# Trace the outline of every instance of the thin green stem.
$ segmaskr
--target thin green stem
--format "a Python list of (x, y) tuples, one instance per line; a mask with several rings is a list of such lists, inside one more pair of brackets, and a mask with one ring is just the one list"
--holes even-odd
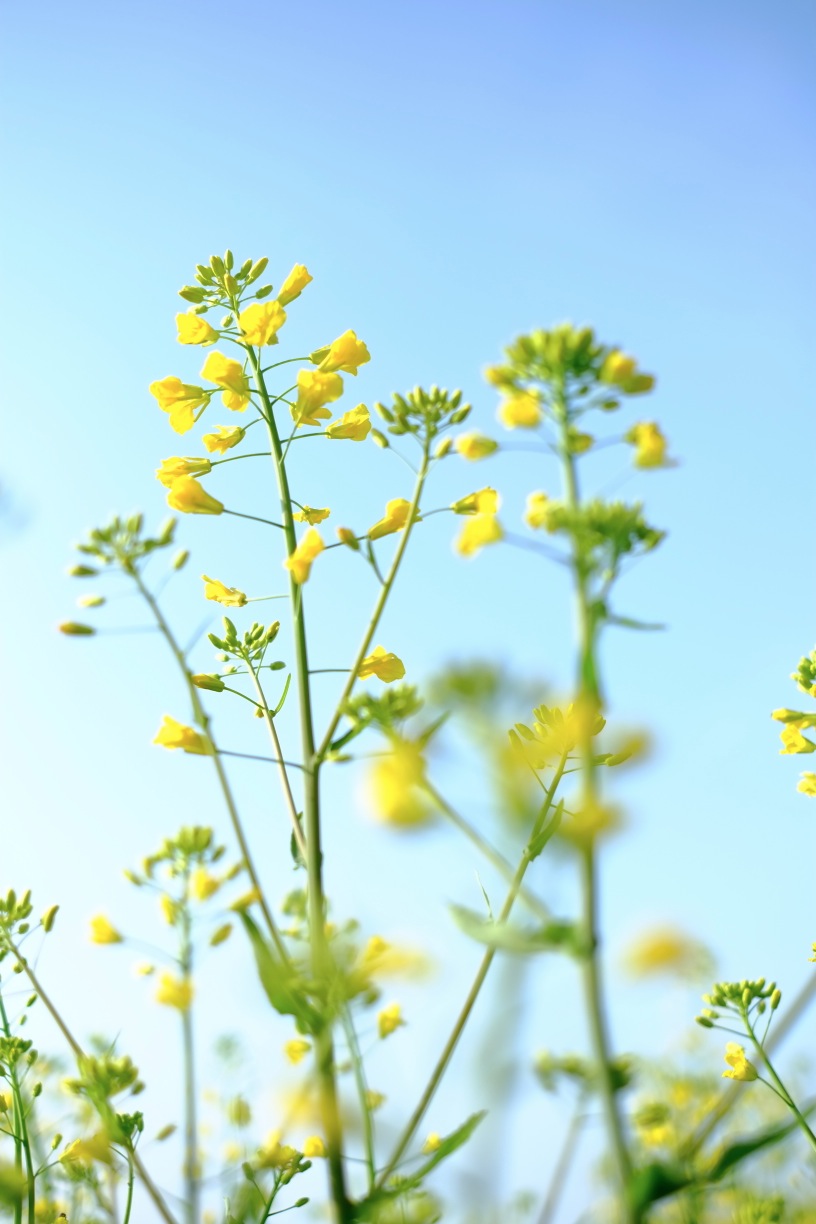
[[(396, 1168), (415, 1134), (436, 1092), (467, 1023), (498, 949), (491, 947), (484, 954), (472, 984), (446, 1043), (418, 1103), (400, 1135), (385, 1167), (379, 1174), (377, 1185), (381, 1187)], [(537, 818), (528, 843), (523, 852), (496, 922), (501, 923), (507, 920), (519, 895), (524, 876), (532, 859), (530, 847), (544, 827), (564, 771), (568, 753), (562, 755)]]
[(373, 1189), (376, 1178), (376, 1157), (374, 1139), (373, 1117), (368, 1101), (368, 1091), (363, 1060), (352, 1015), (349, 1008), (345, 1007), (342, 1011), (342, 1022), (352, 1060), (353, 1071), (363, 1120), (363, 1129), (369, 1190)]
[[(28, 1218), (30, 1224), (34, 1224), (35, 1216), (35, 1187), (36, 1177), (33, 1166), (27, 1123), (27, 1116), (22, 1097), (21, 1082), (17, 1073), (16, 1064), (12, 1062), (8, 1067), (14, 1104), (13, 1122), (15, 1149), (15, 1167), (21, 1173), (23, 1160), (25, 1165)], [(9, 1040), (12, 1035), (4, 1000), (0, 991), (0, 1017), (4, 1034)], [(22, 1196), (15, 1201), (15, 1224), (22, 1224)]]
[[(185, 1184), (185, 1216), (188, 1224), (198, 1224), (199, 1210), (199, 1191), (196, 1084), (195, 1079), (195, 1057), (192, 1003), (181, 1010), (183, 1053), (185, 1131), (183, 1169)], [(180, 943), (179, 958), (184, 984), (190, 983), (193, 975), (193, 949), (191, 919), (189, 908), (189, 872), (184, 878), (184, 896), (180, 908)]]
[(134, 1173), (134, 1166), (132, 1152), (128, 1151), (128, 1176), (126, 1198), (123, 1224), (129, 1224), (132, 1209), (134, 1185), (135, 1178)]
[(812, 1148), (816, 1151), (816, 1136), (808, 1124), (806, 1119), (797, 1106), (790, 1093), (782, 1082), (762, 1044), (757, 1037), (748, 1015), (744, 1012), (743, 1019), (747, 1030), (750, 1036), (757, 1054), (764, 1064), (777, 1092), (793, 1113), (801, 1130), (806, 1137)]
[(582, 1093), (578, 1099), (554, 1170), (548, 1187), (547, 1194), (536, 1224), (551, 1224), (564, 1188), (568, 1172), (573, 1160), (582, 1128), (586, 1119), (584, 1112), (585, 1098)]

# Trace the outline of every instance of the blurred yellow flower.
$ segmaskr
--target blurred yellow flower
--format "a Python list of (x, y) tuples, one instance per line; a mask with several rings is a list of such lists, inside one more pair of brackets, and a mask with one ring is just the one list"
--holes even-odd
[(162, 725), (152, 743), (171, 749), (181, 749), (186, 753), (198, 755), (212, 755), (213, 749), (210, 741), (207, 737), (188, 726), (180, 723), (168, 715), (164, 715)]
[(91, 942), (99, 944), (115, 944), (123, 941), (123, 937), (120, 933), (110, 922), (106, 916), (102, 915), (97, 915), (91, 919), (90, 923), (91, 931), (90, 938)]
[(205, 584), (204, 595), (206, 599), (217, 602), (228, 607), (242, 607), (248, 602), (245, 593), (235, 588), (230, 588), (218, 580), (217, 581), (203, 574), (201, 577)]
[(542, 528), (549, 530), (551, 521), (550, 517), (553, 503), (547, 494), (542, 491), (534, 491), (528, 495), (524, 520), (527, 525), (533, 529)]
[(209, 345), (215, 343), (221, 335), (202, 317), (192, 312), (176, 314), (176, 322), (178, 330), (178, 342), (187, 345)]
[(299, 1064), (302, 1060), (311, 1049), (311, 1045), (308, 1041), (301, 1039), (292, 1039), (284, 1044), (284, 1052), (288, 1061), (294, 1065)]
[(216, 432), (203, 435), (202, 441), (207, 451), (211, 453), (216, 452), (223, 454), (229, 449), (237, 445), (243, 439), (246, 431), (240, 427), (216, 426)]
[(209, 403), (211, 392), (197, 386), (182, 383), (180, 379), (174, 376), (169, 376), (150, 384), (149, 391), (156, 399), (161, 409), (169, 414), (171, 427), (177, 434), (182, 434), (190, 430), (197, 419), (196, 410), (205, 407)]
[(485, 546), (500, 541), (504, 536), (503, 530), (495, 514), (478, 512), (465, 522), (459, 535), (453, 542), (453, 546), (456, 552), (463, 556), (473, 556)]
[(190, 892), (192, 897), (199, 902), (203, 902), (216, 893), (221, 885), (221, 881), (202, 866), (197, 866), (190, 875)]
[(325, 547), (322, 538), (316, 529), (311, 527), (298, 543), (292, 555), (283, 562), (285, 568), (289, 569), (295, 582), (300, 586), (308, 580), (313, 561)]
[(406, 527), (411, 507), (411, 503), (405, 499), (393, 499), (386, 504), (384, 517), (372, 526), (367, 533), (370, 540), (375, 540), (392, 533), (402, 530)]
[(211, 462), (207, 458), (186, 457), (171, 457), (162, 461), (160, 468), (156, 470), (156, 477), (165, 487), (170, 488), (175, 480), (183, 476), (199, 476), (208, 474), (212, 468)]
[(450, 508), (458, 515), (474, 515), (478, 513), (487, 513), (494, 514), (498, 509), (500, 502), (499, 496), (496, 490), (490, 487), (486, 487), (463, 497), (452, 503)]
[(642, 978), (664, 974), (683, 976), (702, 976), (710, 967), (710, 956), (703, 945), (671, 927), (657, 927), (641, 936), (629, 946), (624, 958), (624, 966), (632, 976)]
[(237, 361), (229, 358), (218, 352), (212, 352), (208, 357), (201, 372), (202, 377), (214, 383), (222, 389), (222, 399), (228, 409), (236, 411), (244, 411), (250, 402), (250, 385), (242, 365)]
[(422, 1150), (423, 1154), (431, 1154), (435, 1152), (441, 1147), (442, 1139), (438, 1132), (430, 1132), (423, 1143)]
[(307, 1158), (319, 1158), (327, 1156), (326, 1146), (322, 1138), (318, 1136), (310, 1136), (304, 1141), (303, 1148), (303, 1156)]
[(167, 971), (160, 974), (154, 1000), (162, 1004), (183, 1011), (188, 1010), (194, 997), (194, 990), (192, 981), (188, 978), (179, 978)]
[(607, 355), (602, 365), (599, 376), (601, 381), (618, 387), (626, 394), (636, 394), (651, 391), (655, 383), (654, 376), (638, 373), (636, 359), (618, 350), (614, 350)]
[(272, 345), (278, 343), (277, 331), (282, 327), (286, 320), (286, 314), (279, 299), (266, 302), (258, 302), (248, 307), (239, 315), (238, 320), (243, 342), (252, 346)]
[(816, 745), (806, 738), (796, 726), (791, 723), (784, 727), (780, 734), (780, 738), (783, 746), (779, 754), (808, 754), (816, 751)]
[(166, 893), (161, 893), (159, 897), (159, 908), (166, 923), (171, 926), (175, 926), (179, 911), (179, 908), (176, 902)]
[(816, 773), (810, 772), (803, 772), (800, 780), (797, 786), (797, 791), (809, 796), (816, 796)]
[(208, 494), (195, 478), (191, 476), (183, 476), (175, 479), (171, 485), (167, 498), (167, 502), (170, 507), (184, 513), (219, 515), (224, 511), (223, 503)]
[(380, 1010), (377, 1015), (377, 1023), (379, 1038), (384, 1039), (393, 1033), (398, 1028), (405, 1025), (405, 1021), (402, 1017), (401, 1006), (397, 1003), (393, 1003)]
[(364, 679), (370, 676), (375, 676), (385, 683), (391, 683), (404, 677), (405, 669), (403, 662), (394, 653), (386, 652), (383, 647), (377, 645), (370, 655), (363, 659), (358, 674), (358, 679)]
[(277, 296), (277, 300), (281, 306), (285, 306), (298, 297), (302, 291), (313, 279), (305, 266), (296, 264), (285, 279)]
[(341, 418), (326, 427), (326, 436), (334, 440), (344, 439), (361, 441), (366, 438), (371, 429), (370, 414), (365, 404), (360, 404), (345, 413)]
[(421, 746), (415, 742), (402, 739), (394, 742), (390, 752), (373, 763), (369, 777), (369, 791), (375, 813), (383, 822), (396, 826), (411, 827), (426, 823), (432, 817), (432, 810), (429, 800), (420, 788), (425, 778), (425, 766)]
[(624, 440), (634, 445), (636, 449), (633, 461), (635, 466), (646, 469), (671, 466), (673, 462), (666, 457), (667, 441), (656, 422), (639, 422), (632, 426), (624, 436)]
[(499, 443), (477, 432), (471, 432), (456, 436), (454, 443), (454, 449), (465, 459), (471, 461), (478, 461), (491, 455), (499, 449)]
[(59, 1158), (60, 1162), (67, 1164), (77, 1163), (91, 1165), (94, 1161), (110, 1164), (112, 1163), (110, 1140), (104, 1131), (100, 1131), (85, 1139), (77, 1139), (68, 1144)]
[(305, 522), (311, 525), (315, 525), (324, 521), (330, 516), (331, 512), (329, 508), (314, 508), (307, 506), (303, 506), (301, 510), (293, 513), (293, 520), (301, 522)]
[(338, 374), (322, 372), (318, 370), (301, 369), (297, 375), (298, 396), (295, 405), (290, 409), (296, 428), (303, 425), (318, 426), (322, 420), (331, 418), (331, 412), (323, 406), (339, 399), (343, 392), (343, 382)]
[(365, 1103), (367, 1108), (372, 1112), (379, 1110), (386, 1101), (385, 1095), (375, 1090), (368, 1089), (365, 1093)]
[(327, 354), (320, 363), (320, 369), (325, 372), (342, 371), (356, 376), (359, 366), (370, 361), (370, 354), (365, 344), (358, 340), (353, 330), (348, 330), (330, 344)]
[(743, 1047), (736, 1043), (730, 1041), (726, 1046), (725, 1060), (729, 1065), (729, 1069), (722, 1073), (722, 1077), (744, 1082), (749, 1082), (758, 1079), (757, 1070), (747, 1058)]
[(427, 959), (422, 953), (409, 949), (397, 947), (378, 935), (374, 935), (368, 940), (361, 953), (357, 968), (367, 977), (412, 976), (421, 975), (428, 967)]
[(499, 420), (507, 429), (524, 428), (534, 428), (538, 426), (543, 418), (540, 395), (527, 391), (512, 394), (500, 404), (497, 414)]

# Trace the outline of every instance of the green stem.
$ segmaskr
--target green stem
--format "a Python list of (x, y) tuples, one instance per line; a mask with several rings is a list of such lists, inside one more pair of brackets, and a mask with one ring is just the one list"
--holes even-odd
[(749, 1033), (755, 1049), (765, 1066), (773, 1082), (775, 1089), (793, 1113), (801, 1130), (805, 1135), (812, 1148), (816, 1151), (816, 1137), (785, 1086), (782, 1082), (765, 1050), (757, 1037), (748, 1015), (744, 1012), (743, 1017), (746, 1028)]
[[(198, 1224), (199, 1212), (199, 1183), (197, 1145), (197, 1108), (195, 1074), (195, 1056), (192, 1014), (193, 1010), (191, 1004), (181, 1010), (183, 1057), (185, 1122), (185, 1136), (183, 1169), (185, 1184), (185, 1216), (188, 1224)], [(189, 903), (189, 876), (185, 875), (184, 896), (180, 912), (180, 963), (183, 982), (191, 982), (193, 971), (193, 949)]]
[[(418, 1103), (401, 1134), (384, 1169), (378, 1177), (377, 1186), (381, 1187), (395, 1169), (415, 1134), (439, 1086), (469, 1018), (491, 966), (497, 950), (494, 946), (485, 952), (472, 984), (446, 1043)], [(531, 860), (530, 847), (544, 826), (564, 771), (568, 755), (566, 751), (562, 756), (537, 818), (528, 843), (523, 852), (499, 915), (497, 922), (501, 923), (507, 920), (521, 889), (523, 879)]]
[[(597, 867), (593, 840), (589, 836), (579, 852), (581, 895), (581, 923), (585, 953), (582, 966), (591, 1042), (609, 1141), (616, 1169), (621, 1199), (622, 1217), (626, 1224), (637, 1224), (642, 1215), (632, 1204), (630, 1194), (632, 1166), (613, 1078), (611, 1053), (603, 995), (599, 954), (598, 895)], [(591, 562), (577, 531), (572, 534), (572, 562), (577, 607), (579, 659), (577, 687), (581, 726), (579, 745), (582, 769), (581, 805), (584, 811), (591, 812), (598, 808), (600, 800), (594, 759), (592, 717), (600, 708), (601, 700), (596, 665), (597, 628), (592, 607), (589, 585)], [(562, 378), (554, 383), (553, 410), (561, 432), (560, 449), (566, 504), (575, 513), (581, 508), (575, 460), (567, 442), (571, 414)]]
[[(312, 968), (316, 981), (323, 984), (329, 978), (330, 956), (325, 933), (325, 900), (323, 888), (319, 787), (319, 760), (315, 751), (306, 630), (302, 591), (290, 570), (289, 574), (296, 668), (298, 684), (301, 740), (304, 769), (304, 816), (308, 889), (308, 911)], [(314, 1035), (315, 1058), (327, 1152), (329, 1180), (336, 1224), (352, 1224), (355, 1214), (347, 1192), (342, 1153), (342, 1131), (337, 1088), (333, 1036), (330, 1023), (323, 1023)], [(258, 356), (254, 348), (246, 346), (266, 421), (283, 517), (287, 554), (291, 558), (297, 545), (290, 490), (279, 433)]]
[[(28, 1217), (29, 1224), (34, 1224), (35, 1216), (35, 1178), (28, 1132), (26, 1113), (23, 1102), (20, 1083), (15, 1064), (10, 1064), (8, 1068), (14, 1102), (14, 1113), (13, 1122), (15, 1149), (15, 1166), (18, 1172), (22, 1171), (23, 1158), (25, 1163)], [(0, 991), (0, 1017), (4, 1034), (9, 1040), (12, 1035), (4, 1000)], [(23, 1203), (21, 1198), (15, 1201), (15, 1224), (22, 1224), (22, 1215)]]
[(364, 1140), (369, 1190), (373, 1189), (376, 1178), (376, 1160), (372, 1112), (368, 1103), (364, 1065), (353, 1019), (349, 1008), (345, 1007), (342, 1012), (342, 1021), (352, 1060), (353, 1070), (363, 1121)]
[(123, 1224), (129, 1224), (132, 1207), (134, 1184), (134, 1167), (132, 1153), (128, 1151), (128, 1175), (127, 1190), (124, 1215)]

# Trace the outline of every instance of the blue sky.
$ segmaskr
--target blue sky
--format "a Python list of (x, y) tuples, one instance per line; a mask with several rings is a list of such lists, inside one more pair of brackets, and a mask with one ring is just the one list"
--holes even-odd
[[(814, 422), (809, 357), (814, 321), (813, 10), (810, 4), (590, 2), (377, 5), (157, 3), (18, 6), (4, 17), (5, 160), (15, 175), (2, 207), (8, 266), (4, 334), (7, 442), (0, 465), (7, 512), (2, 534), (6, 597), (3, 803), (14, 841), (5, 847), (1, 886), (32, 884), (41, 903), (62, 902), (64, 926), (42, 966), (81, 1031), (84, 996), (99, 994), (100, 1024), (147, 1060), (168, 1020), (141, 1006), (144, 985), (129, 982), (127, 958), (83, 945), (87, 916), (103, 908), (135, 932), (146, 911), (117, 876), (182, 821), (222, 821), (204, 763), (150, 746), (162, 712), (184, 713), (183, 696), (152, 637), (69, 642), (54, 633), (78, 593), (64, 576), (72, 542), (113, 511), (140, 508), (157, 521), (165, 511), (152, 469), (182, 448), (146, 391), (148, 382), (172, 372), (195, 382), (200, 356), (175, 344), (176, 290), (214, 250), (269, 257), (273, 281), (303, 261), (316, 279), (290, 311), (286, 344), (310, 348), (353, 326), (373, 353), (343, 403), (370, 402), (418, 383), (462, 386), (480, 428), (494, 431), (495, 397), (480, 373), (518, 333), (565, 319), (590, 324), (658, 374), (658, 392), (626, 415), (659, 419), (681, 464), (670, 472), (629, 474), (624, 459), (588, 461), (588, 480), (619, 482), (620, 496), (645, 498), (650, 519), (670, 532), (665, 547), (620, 586), (619, 610), (670, 625), (662, 635), (610, 634), (604, 652), (613, 715), (653, 732), (653, 758), (627, 780), (629, 831), (607, 853), (604, 890), (617, 1046), (657, 1053), (681, 1037), (697, 1006), (695, 992), (668, 995), (618, 983), (614, 960), (629, 937), (654, 921), (675, 921), (711, 944), (722, 976), (776, 975), (791, 993), (804, 980), (816, 923), (812, 902), (813, 802), (794, 793), (801, 759), (781, 758), (769, 710), (798, 700), (788, 674), (814, 641), (814, 574), (808, 548)], [(571, 619), (562, 575), (506, 548), (466, 563), (451, 556), (452, 521), (441, 515), (427, 521), (382, 632), (419, 682), (450, 660), (484, 656), (562, 689), (570, 683)], [(443, 969), (401, 1049), (403, 1066), (382, 1066), (397, 1117), (446, 1030), (475, 960), (475, 950), (450, 934), (449, 900), (479, 905), (473, 858), (443, 831), (400, 843), (357, 814), (357, 781), (332, 784), (329, 884), (337, 911), (435, 946)], [(532, 1051), (580, 1044), (576, 984), (562, 967), (535, 962), (523, 1017), (502, 1195), (530, 1184), (525, 1131), (558, 1135), (560, 1116), (529, 1081)], [(405, 470), (390, 455), (346, 445), (297, 469), (309, 500), (360, 526), (375, 521), (388, 497), (407, 495)], [(168, 602), (185, 634), (202, 623), (201, 571), (256, 590), (269, 584), (262, 528), (235, 539), (233, 521), (186, 519), (178, 529), (195, 556)], [(353, 649), (372, 593), (361, 570), (335, 552), (309, 592), (316, 653), (333, 667)], [(475, 468), (451, 459), (429, 497), (429, 509), (488, 482), (501, 489), (508, 526), (533, 487), (555, 488), (556, 472), (511, 451)], [(278, 801), (261, 765), (235, 772), (275, 897), (292, 883), (264, 813)], [(431, 1120), (442, 1131), (479, 1104), (476, 1035)], [(268, 1039), (251, 978), (221, 963), (211, 973), (245, 1014), (249, 1042)], [(250, 481), (223, 478), (238, 507), (260, 514), (270, 494), (262, 467)], [(541, 870), (540, 887), (556, 906), (570, 904), (561, 864)], [(201, 1022), (208, 1035), (239, 1023), (221, 1010)], [(112, 626), (141, 621), (126, 604), (105, 614)], [(563, 1218), (573, 1220), (587, 1191), (574, 1185)], [(224, 725), (236, 736), (253, 733), (229, 710)], [(363, 886), (361, 860), (378, 883)], [(501, 1146), (495, 1129), (482, 1154)]]

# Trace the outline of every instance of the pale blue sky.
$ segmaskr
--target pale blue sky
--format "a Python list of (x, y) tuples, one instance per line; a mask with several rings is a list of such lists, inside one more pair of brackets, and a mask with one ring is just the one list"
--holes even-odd
[[(201, 355), (175, 344), (176, 290), (213, 251), (269, 257), (274, 281), (303, 261), (316, 279), (291, 310), (285, 343), (310, 348), (353, 326), (374, 358), (347, 387), (346, 407), (424, 382), (462, 387), (481, 429), (494, 430), (495, 397), (480, 373), (520, 331), (570, 318), (629, 350), (658, 375), (658, 392), (619, 420), (660, 419), (680, 467), (626, 477), (626, 458), (587, 461), (588, 480), (620, 480), (620, 496), (641, 497), (669, 540), (619, 588), (620, 611), (670, 624), (663, 635), (610, 634), (604, 647), (613, 715), (653, 731), (656, 752), (627, 789), (630, 832), (608, 851), (603, 902), (613, 960), (630, 936), (656, 919), (677, 922), (712, 944), (723, 976), (777, 975), (790, 992), (804, 979), (816, 924), (812, 901), (813, 803), (794, 792), (802, 758), (780, 758), (770, 709), (798, 700), (788, 674), (816, 639), (812, 558), (808, 555), (815, 426), (809, 360), (814, 324), (814, 8), (803, 0), (772, 5), (724, 0), (377, 5), (372, 2), (217, 5), (209, 0), (127, 6), (79, 2), (16, 6), (4, 15), (5, 164), (14, 168), (4, 203), (6, 441), (0, 471), (10, 513), (3, 528), (6, 640), (3, 786), (9, 831), (0, 887), (35, 885), (38, 903), (62, 902), (65, 922), (42, 967), (80, 1031), (88, 998), (107, 991), (103, 1025), (147, 1063), (168, 1019), (141, 1008), (121, 1021), (145, 991), (128, 980), (127, 957), (81, 945), (88, 915), (105, 908), (132, 931), (145, 911), (115, 875), (185, 820), (222, 822), (205, 762), (160, 752), (149, 743), (164, 711), (186, 715), (183, 695), (150, 637), (70, 642), (53, 633), (79, 593), (64, 576), (72, 541), (115, 509), (165, 513), (153, 470), (165, 455), (196, 450), (191, 433), (181, 447), (145, 388), (169, 372), (195, 382)], [(425, 523), (383, 633), (418, 681), (452, 658), (496, 655), (513, 671), (569, 683), (570, 617), (562, 575), (507, 548), (455, 561), (449, 517)], [(479, 905), (472, 857), (444, 832), (401, 843), (358, 816), (344, 785), (330, 791), (338, 813), (328, 824), (329, 885), (338, 913), (436, 944), (442, 965), (429, 1007), (391, 1049), (406, 1065), (382, 1068), (383, 1090), (404, 1105), (445, 1032), (477, 953), (448, 936), (447, 901)], [(525, 1128), (557, 1144), (559, 1116), (530, 1082), (526, 1066), (537, 1047), (569, 1048), (580, 1041), (572, 973), (537, 961), (536, 1007), (520, 1033), (518, 1090), (501, 1193), (545, 1182), (545, 1164), (531, 1177)], [(347, 444), (298, 468), (307, 502), (336, 506), (336, 522), (373, 523), (387, 498), (407, 495), (406, 470), (388, 455)], [(256, 568), (267, 537), (252, 527), (236, 545), (231, 521), (182, 519), (179, 530), (195, 557), (169, 604), (186, 634), (204, 618), (199, 572), (260, 591), (272, 581)], [(372, 589), (350, 558), (333, 553), (308, 590), (316, 657), (341, 666), (358, 637)], [(684, 1033), (697, 997), (621, 987), (613, 994), (617, 1046), (657, 1052)], [(489, 482), (502, 490), (508, 526), (532, 487), (556, 488), (555, 470), (511, 452), (477, 467), (451, 460), (429, 496), (428, 509)], [(443, 1131), (480, 1103), (473, 1037), (430, 1124)], [(250, 1039), (267, 1040), (250, 971), (223, 987), (224, 959), (211, 982), (246, 1012)], [(234, 771), (252, 824), (278, 803), (262, 765)], [(236, 507), (261, 514), (269, 499), (263, 467), (252, 481), (214, 477), (210, 489), (229, 491)], [(258, 834), (273, 896), (291, 883), (270, 828)], [(570, 903), (564, 868), (541, 868), (541, 886), (556, 906)], [(136, 607), (106, 612), (109, 624), (138, 623)], [(574, 1219), (586, 1191), (576, 1183), (562, 1219)], [(204, 1024), (212, 1033), (238, 1023), (220, 1012)], [(247, 724), (226, 712), (227, 734), (244, 735)], [(370, 864), (380, 886), (367, 891), (360, 862)]]

